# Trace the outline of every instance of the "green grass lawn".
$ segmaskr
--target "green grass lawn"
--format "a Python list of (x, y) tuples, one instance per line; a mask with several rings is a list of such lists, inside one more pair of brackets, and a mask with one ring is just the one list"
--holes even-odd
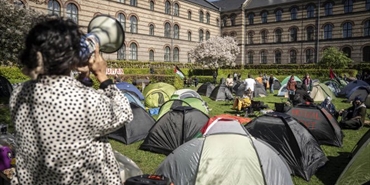
[[(300, 177), (293, 177), (293, 180), (296, 185), (304, 185), (308, 184), (313, 185), (329, 185), (334, 184), (336, 180), (349, 161), (349, 155), (354, 146), (357, 142), (369, 128), (368, 127), (364, 127), (359, 130), (343, 130), (345, 135), (342, 148), (322, 145), (322, 148), (329, 160), (326, 165), (317, 171), (315, 177), (314, 175), (308, 183)], [(113, 148), (135, 161), (144, 173), (154, 173), (156, 169), (165, 157), (165, 155), (162, 155), (144, 151), (138, 149), (142, 142), (138, 142), (131, 145), (125, 145), (115, 141), (111, 141)], [(206, 97), (202, 97), (208, 104), (211, 109), (210, 116), (231, 112), (232, 102), (214, 101)], [(286, 99), (269, 94), (267, 97), (260, 98), (255, 98), (255, 100), (263, 101), (266, 105), (267, 103), (271, 109), (274, 109), (274, 103), (279, 102), (286, 101)], [(351, 104), (342, 102), (343, 99), (338, 98), (333, 100), (334, 103), (338, 109), (347, 108)]]

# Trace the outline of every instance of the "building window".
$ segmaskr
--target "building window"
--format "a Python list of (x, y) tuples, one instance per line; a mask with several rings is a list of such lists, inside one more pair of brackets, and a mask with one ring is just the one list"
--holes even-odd
[(227, 18), (225, 15), (222, 19), (222, 27), (226, 27), (227, 25)]
[(118, 0), (119, 3), (125, 3), (125, 0)]
[(137, 18), (135, 16), (131, 16), (130, 21), (130, 32), (133, 33), (137, 33), (137, 27), (138, 23), (137, 22)]
[(277, 50), (279, 51), (275, 51), (275, 64), (281, 64), (281, 54), (282, 56), (281, 51)]
[(190, 11), (188, 11), (188, 19), (191, 20), (192, 18), (192, 12)]
[(206, 40), (209, 40), (210, 38), (210, 32), (208, 31), (206, 31)]
[(117, 59), (120, 60), (125, 60), (126, 58), (126, 54), (125, 56), (126, 52), (126, 47), (123, 43), (123, 46), (118, 50), (117, 55)]
[(228, 36), (227, 33), (228, 32), (226, 32), (222, 34), (222, 37), (224, 37)]
[(363, 61), (368, 62), (370, 62), (370, 46), (366, 46), (364, 47), (362, 53), (363, 51)]
[(265, 30), (264, 29), (261, 33), (261, 43), (267, 43), (267, 31)]
[(262, 11), (261, 18), (261, 22), (263, 23), (267, 23), (267, 13), (265, 10), (263, 13)]
[(137, 49), (137, 45), (134, 43), (133, 42), (130, 46), (130, 54), (129, 59), (135, 61), (137, 61), (138, 58), (136, 57), (138, 56)]
[(165, 4), (165, 14), (171, 14), (171, 3), (168, 1), (166, 1)]
[(347, 57), (350, 58), (351, 58), (351, 48), (347, 47), (344, 47), (342, 50), (343, 53), (346, 54)]
[(176, 2), (174, 5), (174, 16), (179, 16), (179, 6)]
[(314, 53), (313, 49), (309, 48), (311, 49), (307, 49), (306, 52), (306, 63), (313, 63), (314, 61)]
[(154, 1), (150, 1), (150, 10), (153, 11), (154, 11)]
[(48, 14), (51, 15), (55, 15), (59, 16), (61, 15), (61, 11), (60, 4), (55, 0), (49, 0), (48, 5)]
[(137, 1), (135, 0), (130, 0), (130, 5), (133, 6), (137, 6)]
[(325, 4), (325, 16), (332, 15), (333, 13), (333, 3), (329, 2)]
[(193, 40), (191, 39), (192, 35), (190, 31), (188, 33), (188, 41), (189, 41)]
[(252, 13), (251, 12), (248, 16), (248, 21), (249, 25), (253, 25), (254, 23), (254, 14)]
[(254, 54), (252, 51), (249, 51), (248, 54), (248, 64), (253, 64), (253, 60)]
[(235, 21), (236, 15), (234, 14), (230, 16), (230, 18), (231, 26), (235, 26)]
[(281, 29), (277, 29), (275, 32), (275, 42), (278, 43), (282, 42), (282, 30)]
[(216, 22), (216, 26), (218, 27), (220, 25), (219, 20), (217, 17)]
[(203, 11), (200, 11), (199, 14), (199, 20), (202, 24), (203, 22), (203, 18), (204, 16)]
[(170, 60), (171, 53), (170, 52), (170, 47), (166, 46), (165, 49), (164, 61), (167, 62), (171, 61)]
[(149, 52), (149, 61), (154, 61), (154, 52), (155, 51), (151, 50)]
[(315, 17), (314, 12), (315, 14), (315, 9), (313, 5), (309, 5), (307, 8), (307, 18), (311, 18)]
[(199, 30), (199, 42), (202, 42), (203, 40), (203, 30)]
[(293, 42), (297, 41), (297, 28), (291, 28), (290, 31), (290, 41), (294, 41)]
[(231, 38), (232, 37), (236, 37), (237, 33), (236, 35), (236, 31), (235, 33), (234, 31), (230, 33)]
[(66, 16), (67, 17), (71, 19), (76, 23), (78, 24), (78, 10), (76, 5), (72, 3), (70, 3), (67, 5)]
[(25, 4), (20, 0), (14, 0), (14, 6), (18, 8), (26, 8)]
[(149, 35), (152, 35), (153, 37), (154, 33), (154, 25), (152, 24), (150, 24), (149, 29)]
[(176, 47), (175, 46), (173, 53), (173, 62), (179, 62), (179, 49)]
[(266, 51), (261, 51), (260, 56), (261, 59), (260, 63), (265, 64), (267, 64), (267, 56)]
[(171, 25), (169, 23), (165, 23), (164, 37), (170, 38), (171, 36)]
[(291, 20), (296, 20), (297, 19), (297, 15), (298, 9), (295, 7), (293, 7), (290, 12), (291, 14)]
[(276, 22), (278, 22), (282, 20), (282, 10), (277, 10), (275, 14), (276, 18)]
[(332, 39), (332, 32), (333, 26), (330, 24), (326, 24), (324, 27), (324, 39)]
[(314, 28), (311, 26), (310, 26), (306, 28), (306, 37), (307, 35), (306, 40), (310, 41), (314, 40)]
[(370, 20), (367, 20), (364, 24), (364, 36), (370, 36)]
[(293, 64), (297, 63), (297, 54), (296, 50), (290, 50), (290, 55), (289, 62)]
[(353, 1), (351, 0), (345, 0), (344, 3), (344, 13), (351, 13), (353, 9)]
[(206, 13), (206, 23), (209, 24), (210, 24), (210, 14), (208, 13)]
[(343, 24), (343, 38), (348, 38), (352, 37), (352, 24), (349, 22), (347, 22)]
[(174, 37), (175, 39), (179, 39), (179, 26), (178, 25), (174, 25)]
[(253, 32), (249, 32), (248, 35), (248, 44), (253, 44)]
[(120, 13), (117, 15), (117, 19), (121, 24), (123, 28), (123, 30), (127, 30), (124, 28), (126, 28), (125, 25), (126, 18), (124, 14)]
[(365, 6), (366, 10), (370, 10), (370, 0), (366, 0), (366, 2)]

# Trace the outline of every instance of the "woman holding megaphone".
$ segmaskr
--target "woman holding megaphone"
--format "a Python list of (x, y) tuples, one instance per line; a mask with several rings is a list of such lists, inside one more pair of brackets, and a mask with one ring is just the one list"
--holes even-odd
[[(15, 124), (16, 138), (16, 172), (11, 184), (102, 184), (117, 185), (122, 183), (119, 174), (119, 169), (110, 144), (106, 135), (120, 128), (133, 119), (133, 115), (128, 101), (105, 74), (107, 64), (99, 53), (98, 44), (94, 52), (87, 62), (82, 60), (80, 55), (82, 35), (78, 27), (72, 20), (55, 17), (48, 17), (42, 16), (40, 20), (30, 31), (27, 36), (24, 50), (20, 57), (20, 61), (24, 66), (23, 72), (33, 78), (14, 89), (10, 101), (11, 117)], [(100, 89), (96, 90), (83, 84), (70, 76), (71, 70), (81, 70), (79, 79), (85, 79), (90, 70), (100, 83)]]

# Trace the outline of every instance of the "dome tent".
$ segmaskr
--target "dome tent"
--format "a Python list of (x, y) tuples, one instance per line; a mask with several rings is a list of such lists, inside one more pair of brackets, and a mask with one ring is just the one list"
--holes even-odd
[(144, 100), (144, 105), (149, 108), (154, 108), (159, 107), (164, 103), (170, 99), (173, 94), (176, 90), (177, 89), (173, 86), (169, 84), (161, 82), (157, 83), (152, 83), (145, 87), (143, 94), (145, 99)]

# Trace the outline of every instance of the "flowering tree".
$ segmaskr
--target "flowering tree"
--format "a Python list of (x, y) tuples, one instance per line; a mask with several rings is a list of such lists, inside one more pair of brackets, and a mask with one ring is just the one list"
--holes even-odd
[(33, 10), (27, 9), (21, 6), (14, 5), (7, 0), (0, 0), (0, 65), (13, 65), (17, 62), (19, 53), (24, 47), (24, 40), (26, 35), (30, 29), (32, 24), (34, 20), (39, 14), (39, 13)]
[(197, 62), (201, 63), (210, 67), (218, 68), (222, 66), (235, 66), (235, 60), (240, 50), (236, 41), (231, 37), (222, 37), (216, 36), (200, 43), (194, 48), (190, 52), (191, 58)]

